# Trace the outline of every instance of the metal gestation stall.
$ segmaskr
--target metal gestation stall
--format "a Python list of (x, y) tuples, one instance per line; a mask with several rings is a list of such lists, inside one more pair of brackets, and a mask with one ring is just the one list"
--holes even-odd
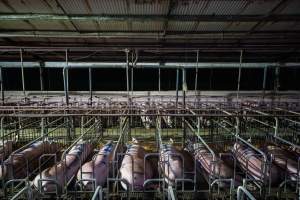
[[(300, 104), (298, 99), (271, 99), (265, 96), (266, 69), (261, 92), (256, 99), (240, 93), (241, 68), (264, 67), (281, 67), (276, 63), (241, 63), (220, 63), (216, 64), (198, 63), (198, 50), (196, 63), (142, 63), (129, 61), (128, 55), (134, 51), (124, 50), (127, 60), (123, 63), (79, 63), (67, 61), (71, 49), (58, 49), (65, 52), (66, 62), (45, 62), (42, 66), (63, 68), (64, 86), (64, 96), (43, 96), (42, 91), (38, 98), (33, 99), (26, 91), (24, 74), (22, 72), (23, 98), (11, 100), (5, 98), (2, 87), (2, 104), (0, 108), (2, 153), (1, 172), (7, 171), (11, 174), (1, 177), (1, 199), (37, 199), (58, 197), (64, 199), (198, 199), (202, 197), (206, 199), (242, 199), (245, 194), (251, 199), (268, 197), (291, 198), (299, 196), (300, 179), (299, 175), (300, 157), (299, 142)], [(43, 170), (59, 163), (63, 164), (72, 149), (81, 141), (91, 144), (94, 149), (86, 159), (79, 162), (79, 170), (86, 160), (93, 160), (99, 150), (108, 140), (112, 140), (116, 147), (108, 167), (109, 173), (105, 184), (100, 186), (95, 185), (90, 191), (82, 190), (82, 182), (76, 180), (76, 174), (66, 178), (68, 169), (64, 168), (64, 182), (61, 189), (54, 192), (44, 191), (42, 187), (35, 187), (33, 181)], [(185, 68), (192, 68), (196, 70), (202, 67), (235, 67), (239, 67), (238, 88), (232, 101), (222, 97), (204, 97), (199, 95), (196, 83), (194, 93), (188, 93), (186, 85)], [(129, 91), (134, 82), (129, 79), (129, 70), (137, 67), (159, 68), (168, 67), (177, 69), (176, 93), (168, 96), (162, 94), (141, 96)], [(127, 184), (121, 176), (120, 169), (128, 148), (132, 145), (133, 137), (145, 149), (144, 164), (149, 161), (156, 170), (153, 177), (144, 180), (144, 188), (140, 190), (128, 187), (126, 191), (122, 185)], [(91, 74), (94, 67), (114, 67), (126, 69), (126, 79), (127, 93), (113, 98), (95, 98), (93, 92)], [(276, 163), (276, 158), (281, 155), (268, 155), (263, 148), (269, 145), (279, 146), (283, 149), (294, 153), (298, 164), (295, 175), (283, 174), (284, 179), (276, 184), (271, 184), (273, 176), (265, 177)], [(68, 69), (83, 67), (89, 68), (89, 97), (78, 100), (69, 94)], [(166, 181), (168, 177), (161, 166), (175, 157), (182, 165), (182, 175), (176, 178), (173, 185)], [(30, 62), (23, 62), (22, 51), (49, 51), (49, 49), (24, 49), (20, 50), (21, 62), (1, 62), (2, 68), (7, 67), (40, 67), (40, 63)], [(186, 151), (193, 159), (192, 171), (186, 171), (184, 166), (188, 165), (182, 153), (171, 153), (164, 162), (159, 159), (165, 154), (164, 147), (174, 146), (180, 152)], [(236, 143), (242, 144), (251, 154), (245, 157), (246, 168), (233, 150)], [(37, 142), (43, 145), (42, 150), (33, 157), (24, 156)], [(256, 169), (263, 174), (257, 179), (248, 166), (254, 160), (262, 164)], [(232, 172), (231, 177), (222, 177), (220, 165), (225, 163)], [(182, 70), (182, 92), (178, 92), (179, 79), (178, 70)], [(40, 179), (40, 182), (49, 181), (58, 188), (58, 176), (50, 180)], [(14, 165), (14, 159), (22, 164), (22, 175), (18, 166)], [(289, 167), (287, 159), (285, 166), (280, 172), (286, 171)], [(295, 67), (298, 63), (286, 63), (285, 66)], [(154, 185), (153, 189), (146, 189), (146, 185)], [(55, 148), (45, 148), (46, 145), (55, 145)], [(209, 164), (203, 163), (203, 156)], [(94, 179), (84, 180), (94, 183)]]

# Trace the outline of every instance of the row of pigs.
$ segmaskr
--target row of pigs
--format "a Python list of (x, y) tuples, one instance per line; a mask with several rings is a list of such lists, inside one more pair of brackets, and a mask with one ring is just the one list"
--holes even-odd
[[(32, 180), (35, 189), (47, 192), (63, 192), (63, 187), (77, 174), (76, 179), (81, 182), (84, 190), (93, 190), (95, 186), (103, 186), (106, 184), (110, 169), (109, 164), (115, 159), (116, 145), (112, 140), (108, 142), (90, 159), (94, 151), (94, 146), (90, 143), (86, 141), (80, 140), (66, 154), (61, 161), (51, 166), (35, 176)], [(214, 157), (205, 146), (201, 145), (196, 147), (192, 152), (175, 147), (172, 143), (161, 145), (157, 167), (162, 172), (165, 182), (169, 185), (175, 186), (176, 179), (193, 179), (195, 174), (187, 172), (193, 172), (195, 166), (200, 166), (208, 174), (217, 174), (220, 179), (231, 179), (234, 175), (234, 169), (221, 157)], [(253, 149), (241, 142), (236, 142), (232, 149), (233, 154), (241, 170), (248, 173), (255, 180), (262, 180), (262, 176), (267, 180), (271, 180), (271, 185), (279, 184), (286, 176), (292, 181), (298, 180), (300, 176), (298, 163), (299, 155), (295, 152), (272, 145), (267, 146), (264, 150), (267, 155), (281, 155), (273, 158), (273, 163), (269, 169), (262, 168), (264, 162)], [(25, 178), (32, 171), (38, 167), (39, 163), (37, 159), (45, 153), (49, 154), (57, 152), (60, 147), (55, 142), (43, 141), (36, 141), (15, 156), (9, 155), (12, 145), (12, 141), (5, 141), (2, 145), (2, 162), (0, 172), (0, 179), (5, 180)], [(121, 184), (124, 190), (141, 190), (154, 189), (158, 185), (150, 184), (145, 186), (145, 181), (154, 178), (155, 170), (158, 170), (154, 163), (149, 160), (145, 160), (146, 150), (135, 138), (128, 146), (119, 170), (120, 174)], [(235, 176), (235, 186), (241, 185), (243, 177)], [(31, 162), (26, 165), (26, 160)], [(94, 180), (94, 183), (88, 180)]]

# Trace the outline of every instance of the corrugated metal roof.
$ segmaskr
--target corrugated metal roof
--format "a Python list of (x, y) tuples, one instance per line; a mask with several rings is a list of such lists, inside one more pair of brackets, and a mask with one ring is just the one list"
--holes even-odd
[(224, 31), (248, 31), (258, 22), (231, 22), (233, 23), (227, 23), (229, 24), (225, 27)]
[(8, 7), (1, 1), (0, 2), (0, 12), (8, 13), (11, 12), (15, 12), (12, 10)]
[(74, 23), (79, 30), (84, 31), (98, 31), (98, 26), (96, 21), (78, 21), (74, 22)]
[(199, 23), (197, 27), (197, 31), (223, 31), (228, 24), (229, 23), (221, 22), (203, 22)]
[(210, 2), (206, 10), (205, 8), (201, 14), (208, 15), (215, 15), (213, 14), (220, 15), (235, 15), (240, 13), (244, 8), (247, 4), (249, 2), (245, 0), (239, 1), (225, 1), (220, 0), (218, 1), (208, 1)]
[(300, 10), (300, 0), (291, 0), (290, 2), (285, 9), (282, 10), (280, 14), (299, 14)]
[(264, 25), (264, 26), (260, 28), (260, 31), (278, 31), (291, 30), (295, 24), (295, 22), (269, 22)]
[(85, 14), (89, 13), (89, 11), (87, 7), (86, 1), (82, 0), (58, 0), (60, 4), (63, 8), (69, 14)]
[[(170, 0), (57, 0), (67, 14), (100, 14), (123, 15), (166, 15), (170, 5)], [(202, 0), (178, 0), (171, 12), (172, 15), (266, 15), (282, 0)], [(74, 20), (73, 22), (79, 31), (163, 31), (164, 21), (105, 21), (84, 21)], [(168, 21), (168, 31), (179, 31), (183, 32), (192, 31), (248, 31), (258, 22), (218, 22)], [(63, 14), (63, 10), (59, 6), (54, 0), (12, 0), (7, 2), (11, 5), (7, 6), (0, 0), (0, 12), (5, 13), (9, 12), (26, 13), (56, 13)], [(48, 21), (30, 20), (29, 23), (22, 20), (16, 21), (6, 21), (0, 21), (0, 28), (3, 30), (7, 29), (14, 30), (26, 29), (29, 30), (76, 30), (70, 21)], [(298, 24), (296, 27), (297, 22), (282, 22), (267, 23), (259, 30), (264, 31), (274, 31), (297, 30)], [(291, 0), (289, 5), (280, 12), (283, 14), (300, 14), (300, 0)]]
[(100, 30), (107, 31), (128, 31), (129, 29), (128, 27), (128, 23), (125, 21), (112, 22), (110, 21), (101, 21), (100, 23), (99, 21)]
[(1, 1), (0, 2), (0, 12), (8, 12), (27, 13), (50, 13), (61, 14), (62, 12), (59, 8), (58, 10), (55, 1), (43, 0), (45, 1), (37, 0), (14, 0), (12, 1), (8, 1), (5, 3)]
[(193, 31), (193, 30), (195, 26), (195, 22), (178, 22), (170, 21), (168, 24), (168, 31)]
[(75, 29), (71, 24), (69, 21), (56, 21), (50, 20), (52, 21), (36, 20), (30, 20), (30, 23), (34, 25), (38, 30), (75, 30)]
[(151, 1), (139, 0), (129, 0), (129, 12), (130, 14), (149, 15), (162, 15), (167, 14), (169, 5), (169, 0), (155, 0)]
[(14, 29), (18, 30), (23, 29), (30, 29), (34, 28), (27, 23), (23, 21), (1, 21), (0, 24), (0, 28), (3, 29), (8, 29), (12, 30)]
[(126, 1), (114, 0), (105, 1), (97, 0), (89, 0), (93, 14), (118, 14), (122, 15), (127, 14), (127, 9), (128, 11)]
[(177, 4), (172, 11), (171, 14), (176, 15), (196, 15), (203, 12), (204, 9), (205, 11), (207, 4), (210, 2), (206, 1), (182, 1)]
[(132, 30), (135, 31), (161, 31), (163, 28), (164, 23), (162, 22), (156, 22), (146, 21), (144, 22), (132, 22)]
[[(192, 1), (181, 1), (176, 5), (171, 14), (178, 15), (214, 15), (212, 14), (221, 15), (236, 15), (240, 14), (251, 15), (262, 15), (267, 13), (271, 11), (276, 5), (280, 3), (280, 0), (261, 0), (257, 1), (245, 0), (212, 0), (210, 1), (206, 0), (202, 0), (196, 1), (190, 0)], [(299, 14), (300, 6), (300, 0), (293, 0), (287, 6), (281, 13), (288, 14)]]
[(252, 15), (263, 15), (268, 13), (282, 0), (261, 0), (257, 1), (249, 1), (249, 3), (242, 13), (239, 14)]

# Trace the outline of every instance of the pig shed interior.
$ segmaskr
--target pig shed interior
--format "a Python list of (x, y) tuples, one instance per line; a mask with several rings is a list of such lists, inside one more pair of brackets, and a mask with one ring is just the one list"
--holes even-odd
[(159, 200), (246, 199), (300, 199), (300, 0), (0, 0), (0, 199), (79, 199), (155, 199)]

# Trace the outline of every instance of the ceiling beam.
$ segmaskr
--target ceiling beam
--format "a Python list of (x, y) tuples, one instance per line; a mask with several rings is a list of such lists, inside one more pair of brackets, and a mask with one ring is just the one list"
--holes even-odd
[[(107, 31), (103, 32), (91, 31), (87, 31), (79, 33), (78, 32), (54, 30), (42, 30), (38, 31), (24, 30), (0, 30), (0, 38), (14, 38), (18, 37), (37, 38), (97, 38), (95, 39), (104, 38), (110, 39), (117, 38), (124, 38), (155, 39), (159, 38), (172, 39), (198, 39), (196, 40), (205, 39), (220, 39), (224, 40), (237, 39), (242, 38), (248, 31), (229, 31), (225, 32), (213, 31), (186, 32), (174, 31), (166, 33), (161, 31), (143, 31), (145, 32), (137, 31), (133, 32), (127, 31)], [(287, 39), (291, 39), (293, 42), (300, 38), (300, 31), (278, 31), (274, 32), (266, 31), (257, 32), (246, 39), (252, 39), (259, 40), (264, 39), (268, 40), (273, 39), (281, 39), (279, 40)], [(273, 42), (276, 43), (276, 41)]]
[(254, 22), (263, 20), (264, 21), (300, 21), (300, 15), (283, 15), (279, 14), (261, 15), (77, 15), (55, 14), (11, 14), (9, 13), (5, 14), (1, 13), (0, 16), (1, 21), (5, 20), (9, 21), (10, 20), (54, 20), (77, 21), (89, 21), (93, 20), (100, 21), (164, 21), (168, 20), (173, 21), (190, 21), (195, 22), (199, 21), (208, 22), (230, 22), (234, 21), (239, 22)]

